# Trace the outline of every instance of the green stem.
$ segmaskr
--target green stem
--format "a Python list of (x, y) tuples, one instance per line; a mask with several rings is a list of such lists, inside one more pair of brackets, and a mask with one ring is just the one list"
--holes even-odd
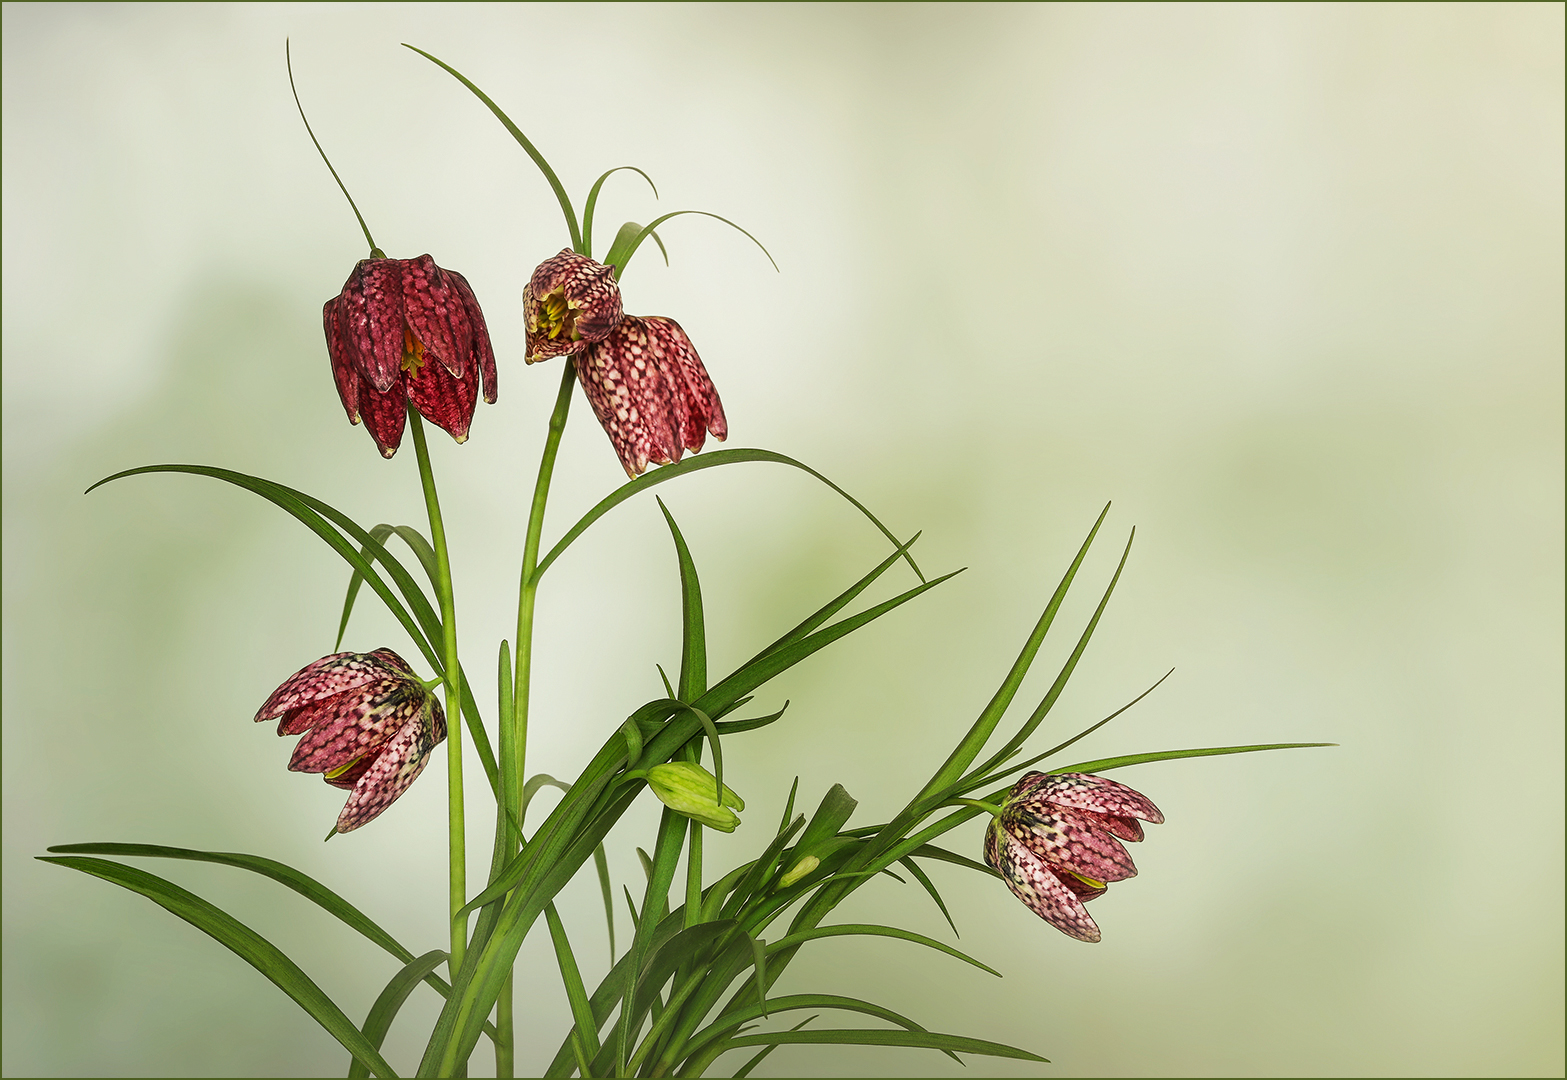
[[(536, 571), (545, 510), (553, 469), (572, 400), (575, 369), (571, 359), (566, 358), (556, 402), (550, 419), (531, 507), (521, 567), (513, 692), (512, 730), (510, 738), (513, 775), (517, 778), (515, 790), (521, 791), (525, 775), (527, 729), (529, 714), (532, 636), (537, 584)], [(520, 804), (515, 808), (520, 827), (522, 810)]]
[(466, 902), (465, 834), (461, 748), (461, 681), (457, 650), (454, 600), (446, 538), (420, 414), (411, 405), (408, 411), (437, 563), (437, 588), (443, 634), (443, 657), (446, 712), (448, 719), (449, 885), (450, 937), (449, 972), (455, 982), (466, 950), (466, 918), (456, 915)]
[(299, 99), (292, 75), (290, 45), (286, 39), (285, 46), (286, 62), (291, 89), (298, 109), (308, 134), (334, 179), (349, 202), (358, 222), (371, 249), (371, 258), (385, 258), (373, 239), (366, 223), (343, 182), (336, 172), (321, 145), (314, 135)]

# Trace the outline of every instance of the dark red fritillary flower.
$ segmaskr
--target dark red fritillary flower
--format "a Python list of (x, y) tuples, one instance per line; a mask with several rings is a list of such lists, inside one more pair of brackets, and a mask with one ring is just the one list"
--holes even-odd
[(390, 649), (379, 649), (367, 654), (343, 652), (319, 659), (286, 680), (256, 713), (256, 722), (279, 719), (279, 736), (306, 734), (297, 745), (288, 766), (291, 771), (322, 773), (326, 783), (352, 791), (336, 823), (336, 832), (345, 833), (358, 828), (381, 813), (406, 790), (424, 768), (434, 747), (447, 737), (442, 706), (413, 673), (405, 661)]
[(539, 265), (523, 295), (529, 362), (565, 355), (573, 356), (581, 385), (628, 475), (634, 479), (650, 465), (678, 462), (685, 451), (699, 452), (709, 433), (722, 442), (728, 428), (719, 396), (688, 336), (676, 322), (664, 317), (624, 315), (613, 268), (567, 250)]
[(1091, 774), (1028, 772), (1018, 781), (1002, 805), (1003, 815), (993, 818), (986, 834), (985, 858), (1026, 906), (1069, 937), (1095, 943), (1102, 935), (1083, 903), (1105, 894), (1107, 883), (1135, 877), (1136, 868), (1121, 841), (1142, 841), (1143, 831), (1138, 819), (1160, 825), (1165, 817), (1147, 798), (1126, 785)]
[(535, 271), (525, 289), (523, 303), (528, 363), (579, 353), (590, 345), (603, 340), (623, 318), (623, 311), (614, 268), (577, 254), (568, 248), (541, 264)]
[(400, 444), (408, 405), (462, 443), (467, 437), (482, 383), (485, 402), (496, 402), (496, 363), (482, 312), (466, 279), (458, 272), (441, 269), (428, 254), (412, 259), (369, 258), (358, 262), (339, 295), (323, 305), (324, 326), (334, 380), (351, 423), (363, 421), (383, 456), (391, 458)]

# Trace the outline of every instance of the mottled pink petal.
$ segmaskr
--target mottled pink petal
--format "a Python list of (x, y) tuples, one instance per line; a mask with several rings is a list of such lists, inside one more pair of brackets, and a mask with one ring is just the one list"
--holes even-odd
[(1010, 805), (1002, 820), (1007, 831), (1018, 843), (1028, 847), (1040, 858), (1100, 882), (1114, 882), (1135, 876), (1136, 869), (1130, 856), (1116, 839), (1095, 825), (1080, 818), (1070, 808), (1042, 806), (1036, 802)]
[[(525, 288), (523, 302), (525, 330), (527, 335), (526, 361), (532, 363), (558, 356), (579, 354), (592, 344), (601, 341), (616, 327), (623, 317), (619, 288), (615, 281), (613, 268), (577, 254), (569, 249), (563, 251), (539, 265)], [(557, 324), (554, 337), (548, 332), (552, 329), (542, 302), (556, 291), (560, 293), (569, 311), (568, 323), (564, 326)]]
[(1121, 817), (1136, 817), (1158, 825), (1164, 822), (1164, 816), (1153, 803), (1140, 793), (1126, 785), (1097, 775), (1077, 773), (1052, 773), (1039, 792), (1039, 796), (1053, 803)]
[(644, 472), (649, 463), (663, 463), (679, 459), (681, 450), (672, 416), (672, 392), (649, 349), (649, 338), (640, 319), (627, 316), (606, 339), (585, 352), (577, 361), (578, 374), (587, 397), (629, 476), (634, 478)]
[(661, 369), (674, 387), (680, 424), (678, 434), (685, 448), (693, 452), (701, 451), (708, 432), (721, 441), (727, 437), (727, 425), (719, 396), (688, 336), (675, 320), (650, 315), (641, 320), (650, 340), (655, 346)]
[(462, 299), (443, 270), (426, 254), (413, 259), (401, 261), (404, 316), (408, 326), (432, 359), (439, 361), (454, 378), (464, 378), (472, 348), (472, 333)]
[(986, 835), (985, 854), (987, 861), (1000, 875), (1009, 888), (1025, 905), (1050, 924), (1074, 939), (1096, 943), (1101, 937), (1099, 929), (1074, 891), (1062, 883), (1045, 862), (1024, 846), (1013, 841), (999, 822), (993, 822)]
[(383, 747), (363, 773), (338, 818), (335, 829), (343, 834), (361, 826), (381, 813), (407, 789), (425, 767), (433, 747), (445, 738), (446, 732), (443, 713), (437, 701), (427, 699), (428, 707), (405, 726)]
[(296, 746), (288, 766), (291, 772), (325, 772), (339, 767), (375, 749), (389, 740), (425, 708), (428, 696), (415, 680), (394, 682), (386, 689), (374, 694), (355, 693), (340, 695), (332, 700), (333, 710), (305, 735)]
[(276, 718), (307, 703), (388, 678), (384, 660), (374, 654), (344, 652), (330, 655), (313, 662), (291, 676), (273, 692), (254, 717), (259, 722)]

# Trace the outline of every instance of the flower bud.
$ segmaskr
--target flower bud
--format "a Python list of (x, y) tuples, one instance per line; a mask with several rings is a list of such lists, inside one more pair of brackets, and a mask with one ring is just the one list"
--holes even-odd
[(815, 855), (808, 855), (798, 860), (795, 864), (779, 881), (779, 888), (786, 888), (794, 884), (817, 869), (821, 862)]
[(722, 790), (721, 801), (718, 797), (718, 784), (715, 777), (699, 765), (688, 762), (670, 762), (648, 768), (646, 779), (655, 794), (666, 806), (706, 827), (732, 833), (741, 822), (732, 810), (744, 810), (744, 801), (725, 785)]

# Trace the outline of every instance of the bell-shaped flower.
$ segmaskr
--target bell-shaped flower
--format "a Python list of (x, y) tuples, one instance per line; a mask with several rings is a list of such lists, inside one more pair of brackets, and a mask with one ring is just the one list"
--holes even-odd
[(334, 380), (351, 423), (362, 420), (383, 456), (390, 458), (399, 446), (410, 403), (427, 420), (450, 433), (459, 444), (466, 440), (482, 385), (484, 401), (494, 404), (497, 394), (496, 363), (483, 315), (466, 278), (454, 271), (441, 269), (428, 254), (412, 259), (369, 258), (358, 262), (339, 295), (323, 305), (324, 326)]
[(734, 810), (744, 810), (744, 801), (725, 785), (720, 796), (717, 779), (702, 766), (689, 762), (670, 762), (657, 765), (647, 770), (646, 779), (655, 794), (666, 806), (706, 827), (732, 833), (741, 822)]
[(985, 840), (985, 858), (1024, 904), (1063, 933), (1082, 941), (1097, 942), (1102, 935), (1083, 903), (1105, 894), (1107, 883), (1134, 877), (1137, 870), (1121, 841), (1141, 841), (1144, 833), (1138, 819), (1160, 825), (1164, 816), (1150, 800), (1126, 785), (1091, 774), (1029, 772), (1019, 780), (1001, 806), (1003, 814), (992, 818)]
[(568, 248), (543, 263), (536, 269), (524, 291), (523, 305), (528, 363), (579, 353), (590, 345), (603, 340), (623, 318), (623, 311), (614, 268), (577, 254)]
[(538, 266), (523, 296), (529, 362), (565, 355), (574, 356), (578, 380), (629, 477), (641, 475), (649, 465), (678, 462), (686, 451), (699, 452), (709, 433), (721, 441), (727, 437), (727, 424), (719, 396), (688, 336), (675, 320), (654, 316), (640, 317), (623, 314), (614, 268), (566, 250)]
[(317, 660), (286, 680), (256, 713), (256, 722), (277, 719), (279, 736), (306, 735), (296, 746), (288, 767), (293, 771), (322, 773), (326, 783), (352, 791), (336, 823), (336, 833), (352, 831), (380, 814), (407, 789), (424, 768), (434, 747), (446, 738), (446, 723), (441, 705), (396, 652), (380, 648), (368, 654), (338, 653)]

